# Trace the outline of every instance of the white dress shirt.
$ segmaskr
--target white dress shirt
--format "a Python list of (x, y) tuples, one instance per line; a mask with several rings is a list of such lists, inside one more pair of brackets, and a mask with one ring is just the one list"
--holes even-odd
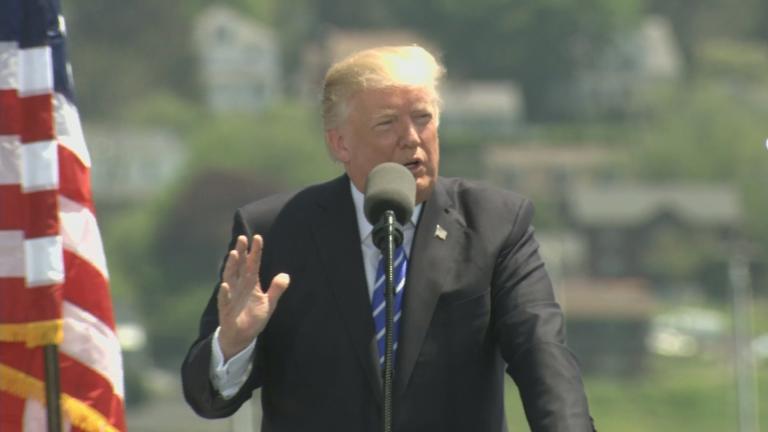
[[(230, 398), (234, 396), (246, 381), (252, 366), (252, 357), (256, 342), (256, 338), (245, 348), (225, 363), (219, 342), (220, 327), (215, 331), (212, 343), (212, 358), (209, 375), (214, 388), (225, 398)], [(361, 242), (361, 249), (364, 262), (365, 272), (369, 298), (372, 298), (377, 267), (381, 254), (372, 242), (372, 230), (373, 226), (369, 223), (364, 214), (364, 196), (350, 181), (350, 187), (356, 212), (356, 216)], [(404, 227), (404, 245), (406, 256), (410, 256), (415, 230), (423, 204), (419, 204), (415, 207), (410, 220)]]

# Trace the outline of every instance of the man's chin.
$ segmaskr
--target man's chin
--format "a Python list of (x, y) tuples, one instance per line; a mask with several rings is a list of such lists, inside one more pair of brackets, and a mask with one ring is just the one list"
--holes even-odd
[(426, 178), (416, 178), (416, 203), (417, 205), (429, 199), (434, 188), (434, 179), (424, 177)]

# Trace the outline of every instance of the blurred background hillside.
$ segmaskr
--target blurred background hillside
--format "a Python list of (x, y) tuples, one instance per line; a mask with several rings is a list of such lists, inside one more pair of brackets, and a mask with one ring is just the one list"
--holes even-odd
[[(580, 358), (597, 427), (609, 431), (755, 431), (768, 428), (768, 50), (768, 3), (764, 0), (538, 0), (413, 1), (333, 0), (129, 1), (63, 1), (78, 103), (93, 161), (92, 178), (125, 356), (129, 429), (136, 431), (239, 431), (260, 415), (257, 403), (231, 420), (201, 421), (183, 404), (177, 376), (182, 358), (197, 332), (197, 321), (211, 293), (227, 243), (233, 209), (255, 199), (330, 178), (342, 171), (329, 159), (323, 143), (318, 100), (323, 72), (333, 61), (353, 51), (375, 45), (419, 43), (441, 56), (448, 68), (441, 131), (442, 175), (470, 177), (522, 192), (537, 203), (537, 235), (568, 318), (569, 342)], [(511, 381), (507, 401), (510, 430), (528, 430)]]

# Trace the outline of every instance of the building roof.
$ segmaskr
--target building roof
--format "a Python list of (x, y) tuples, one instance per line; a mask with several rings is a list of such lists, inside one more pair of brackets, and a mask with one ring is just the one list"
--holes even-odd
[(743, 219), (742, 209), (738, 194), (731, 187), (721, 184), (685, 183), (662, 184), (656, 185), (619, 183), (599, 185), (577, 185), (572, 187), (567, 194), (569, 210), (577, 223), (587, 226), (627, 226), (643, 224), (664, 213), (671, 214), (689, 223), (704, 226), (738, 226)]
[(574, 146), (557, 146), (543, 142), (528, 142), (520, 145), (496, 144), (487, 147), (485, 154), (485, 159), (488, 165), (495, 167), (506, 167), (544, 169), (563, 167), (582, 169), (589, 169), (614, 163), (621, 159), (621, 155), (615, 151), (607, 148), (603, 145), (593, 144)]
[(657, 303), (645, 280), (636, 278), (595, 279), (586, 278), (568, 279), (562, 281), (564, 295), (560, 300), (569, 318), (584, 319), (648, 319), (656, 309)]

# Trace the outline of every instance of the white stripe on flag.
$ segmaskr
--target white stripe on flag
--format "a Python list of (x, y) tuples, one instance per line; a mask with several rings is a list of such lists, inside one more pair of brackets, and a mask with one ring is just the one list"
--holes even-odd
[[(0, 278), (23, 278), (25, 274), (24, 271), (24, 232), (20, 230), (6, 231), (0, 231)], [(4, 211), (0, 206), (0, 212)]]
[(43, 431), (47, 429), (47, 419), (45, 407), (39, 402), (33, 399), (27, 399), (24, 406), (23, 419), (23, 431), (28, 432)]
[(30, 287), (60, 283), (64, 282), (64, 266), (63, 261), (62, 236), (50, 236), (24, 240), (25, 264), (25, 271), (27, 286)]
[[(23, 418), (23, 432), (38, 432), (48, 430), (47, 425), (47, 416), (45, 406), (36, 400), (32, 399), (27, 399), (25, 404)], [(71, 423), (66, 417), (62, 417), (62, 432), (71, 432)]]
[(62, 352), (76, 359), (84, 365), (92, 369), (111, 383), (114, 393), (124, 399), (124, 390), (122, 368), (122, 360), (119, 342), (116, 335), (110, 328), (89, 312), (75, 305), (65, 301), (62, 308), (62, 314), (64, 321), (64, 336), (61, 346)]
[(54, 189), (58, 188), (59, 180), (58, 150), (56, 141), (50, 140), (21, 145), (21, 181), (22, 189), (26, 192)]
[(0, 90), (18, 89), (18, 45), (16, 42), (0, 41)]
[(60, 231), (63, 238), (64, 248), (78, 255), (90, 263), (108, 279), (108, 272), (101, 238), (96, 219), (90, 209), (60, 195), (59, 200), (60, 222)]
[(19, 52), (19, 96), (25, 96), (52, 93), (53, 89), (53, 72), (51, 50), (49, 46), (21, 49)]
[(86, 146), (82, 129), (78, 112), (75, 106), (67, 98), (56, 92), (53, 99), (56, 134), (61, 145), (74, 153), (86, 167), (90, 168), (91, 164), (90, 156)]
[(18, 135), (0, 135), (0, 185), (5, 184), (21, 184), (21, 160), (20, 139)]

